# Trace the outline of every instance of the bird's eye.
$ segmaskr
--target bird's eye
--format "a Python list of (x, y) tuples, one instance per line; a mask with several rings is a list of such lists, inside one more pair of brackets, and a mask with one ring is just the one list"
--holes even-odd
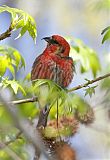
[(53, 39), (51, 40), (51, 44), (57, 44), (58, 45), (59, 44), (58, 41), (57, 41)]

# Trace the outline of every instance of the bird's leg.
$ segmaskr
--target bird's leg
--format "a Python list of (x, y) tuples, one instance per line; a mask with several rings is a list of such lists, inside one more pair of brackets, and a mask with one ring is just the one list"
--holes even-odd
[(38, 122), (37, 127), (41, 127), (41, 126), (45, 128), (47, 124), (48, 114), (49, 116), (50, 109), (48, 105), (46, 105), (46, 106), (40, 109), (40, 112)]

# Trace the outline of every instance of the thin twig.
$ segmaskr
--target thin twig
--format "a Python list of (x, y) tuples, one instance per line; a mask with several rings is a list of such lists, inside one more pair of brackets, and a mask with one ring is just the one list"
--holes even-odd
[(10, 105), (10, 103), (16, 105), (17, 104), (28, 103), (33, 102), (37, 102), (38, 100), (37, 96), (35, 96), (31, 98), (23, 99), (20, 100), (9, 102)]
[[(14, 105), (12, 104), (16, 105), (19, 104), (28, 103), (37, 102), (38, 101), (38, 97), (36, 96), (33, 97), (24, 99), (22, 99), (9, 102), (6, 103)], [(2, 105), (1, 102), (0, 105)]]
[(5, 39), (11, 36), (11, 32), (13, 29), (11, 25), (10, 25), (8, 29), (3, 33), (0, 35), (0, 41)]
[(88, 82), (77, 86), (68, 90), (68, 92), (73, 92), (73, 91), (81, 89), (88, 86), (90, 84), (92, 84), (96, 82), (106, 78), (109, 77), (110, 77), (110, 73), (106, 74), (97, 78), (92, 80), (88, 80)]

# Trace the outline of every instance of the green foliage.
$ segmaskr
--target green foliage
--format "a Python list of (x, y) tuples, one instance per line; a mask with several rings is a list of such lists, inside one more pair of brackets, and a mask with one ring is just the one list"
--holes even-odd
[(13, 89), (13, 90), (16, 95), (18, 92), (19, 91), (20, 91), (24, 94), (22, 95), (26, 95), (26, 93), (22, 86), (18, 83), (20, 82), (17, 82), (17, 81), (13, 79), (14, 80), (10, 80), (6, 77), (7, 78), (1, 78), (0, 84), (0, 88), (1, 86), (4, 90), (4, 88), (9, 88)]
[(8, 68), (14, 77), (15, 77), (15, 68), (16, 70), (17, 72), (20, 68), (24, 67), (25, 69), (25, 63), (24, 59), (19, 52), (19, 51), (11, 47), (7, 46), (0, 46), (0, 76), (3, 76)]
[(88, 108), (90, 108), (89, 104), (85, 101), (84, 100), (84, 99), (80, 97), (80, 96), (76, 94), (72, 94), (72, 102), (74, 106), (75, 110), (76, 110), (80, 113), (85, 114), (87, 112)]
[(12, 8), (7, 6), (0, 6), (0, 13), (5, 12), (5, 11), (11, 14), (11, 19), (12, 17), (11, 22), (11, 26), (12, 30), (14, 30), (21, 29), (19, 34), (17, 38), (21, 37), (26, 33), (24, 32), (28, 31), (30, 35), (33, 39), (35, 42), (36, 40), (37, 32), (36, 27), (36, 23), (34, 19), (28, 14), (25, 12), (21, 10), (16, 8)]
[(101, 34), (103, 35), (104, 33), (104, 36), (102, 40), (102, 44), (103, 43), (108, 40), (110, 40), (110, 26), (109, 26), (103, 30)]
[(39, 110), (37, 106), (36, 108), (36, 103), (28, 103), (26, 104), (20, 104), (19, 107), (20, 111), (22, 115), (31, 119), (36, 118), (34, 117), (38, 116)]
[(98, 86), (95, 86), (89, 87), (89, 85), (87, 89), (85, 89), (86, 93), (85, 91), (85, 96), (88, 95), (89, 95), (91, 98), (94, 93), (95, 95), (95, 88)]
[(102, 11), (105, 10), (106, 11), (110, 9), (110, 0), (99, 0), (95, 1), (94, 5), (94, 9), (98, 11)]
[[(9, 146), (9, 149), (13, 151), (17, 156), (18, 154), (19, 159), (26, 160), (27, 160), (28, 156), (27, 158), (27, 154), (25, 150), (24, 149), (24, 142), (20, 139), (18, 140), (16, 140), (13, 144), (12, 142)], [(11, 160), (12, 158), (6, 148), (5, 147), (1, 150), (0, 151), (0, 159), (5, 160)]]
[[(4, 126), (6, 127), (10, 124), (12, 124), (12, 119), (11, 118), (4, 108), (5, 107), (0, 104), (0, 131)], [(0, 135), (1, 137), (2, 135), (2, 131)], [(7, 130), (6, 133), (7, 135)], [(6, 125), (7, 126), (5, 126), (5, 125)], [(3, 131), (3, 133), (4, 133), (4, 132)]]
[[(59, 112), (59, 116), (63, 116), (66, 112), (66, 115), (73, 115), (74, 111), (80, 106), (82, 110), (85, 110), (86, 107), (88, 107), (88, 105), (82, 98), (75, 94), (69, 93), (68, 92), (68, 91), (62, 88), (55, 83), (50, 80), (43, 79), (39, 79), (37, 80), (36, 80), (34, 85), (33, 90), (40, 100), (43, 101), (45, 100), (45, 104), (42, 106), (44, 107), (46, 103), (47, 105), (48, 103), (51, 107), (50, 115), (50, 119), (55, 119), (56, 117), (57, 104), (56, 102), (58, 101)], [(89, 94), (91, 96), (92, 93), (95, 93), (95, 88), (98, 86), (95, 86), (87, 88), (86, 93), (87, 91), (86, 95)], [(47, 86), (48, 90), (48, 92), (45, 92), (44, 88), (42, 87)]]
[(18, 157), (24, 160), (27, 160), (28, 156), (27, 158), (27, 153), (24, 148), (24, 143), (26, 143), (22, 137), (21, 139), (17, 139), (14, 143), (10, 144), (10, 148), (18, 155), (20, 156)]
[(24, 81), (29, 81), (27, 82), (31, 81), (31, 73), (29, 73), (25, 76)]
[(80, 67), (81, 73), (87, 72), (91, 70), (94, 77), (96, 77), (98, 71), (100, 71), (101, 67), (98, 56), (97, 55), (95, 51), (84, 44), (81, 40), (77, 39), (74, 39), (70, 37), (68, 37), (67, 40), (69, 42), (71, 46), (70, 55), (73, 59), (75, 61), (80, 61), (80, 65), (81, 63)]
[(103, 89), (107, 89), (110, 88), (110, 77), (105, 79), (104, 79), (102, 83), (101, 82), (101, 86)]
[(37, 79), (39, 80), (35, 80), (34, 83), (33, 90), (34, 92), (38, 97), (40, 103), (40, 101), (43, 102), (41, 106), (43, 107), (46, 105), (44, 104), (49, 104), (52, 108), (55, 104), (56, 106), (56, 101), (59, 100), (59, 106), (63, 106), (62, 105), (64, 106), (68, 104), (68, 106), (71, 106), (72, 105), (71, 100), (66, 89), (61, 88), (61, 87), (52, 81), (51, 80), (43, 79)]

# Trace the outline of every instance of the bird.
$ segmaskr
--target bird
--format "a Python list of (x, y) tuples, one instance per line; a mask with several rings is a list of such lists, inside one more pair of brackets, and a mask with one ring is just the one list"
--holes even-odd
[[(71, 82), (74, 76), (74, 69), (75, 71), (73, 59), (69, 56), (70, 50), (70, 46), (66, 39), (59, 35), (53, 35), (49, 37), (44, 37), (43, 40), (45, 40), (47, 43), (47, 45), (42, 54), (39, 55), (35, 60), (32, 67), (31, 74), (31, 79), (32, 81), (38, 79), (48, 79), (53, 81), (63, 88), (69, 87), (68, 86)], [(41, 117), (39, 117), (39, 122), (41, 118), (42, 119), (43, 115), (45, 118), (44, 113), (46, 116), (47, 111), (47, 107), (44, 107), (44, 110), (41, 111)], [(46, 122), (42, 122), (45, 123), (44, 126), (46, 125)], [(40, 124), (41, 123), (38, 123), (38, 127)], [(43, 120), (46, 121), (48, 120)]]

